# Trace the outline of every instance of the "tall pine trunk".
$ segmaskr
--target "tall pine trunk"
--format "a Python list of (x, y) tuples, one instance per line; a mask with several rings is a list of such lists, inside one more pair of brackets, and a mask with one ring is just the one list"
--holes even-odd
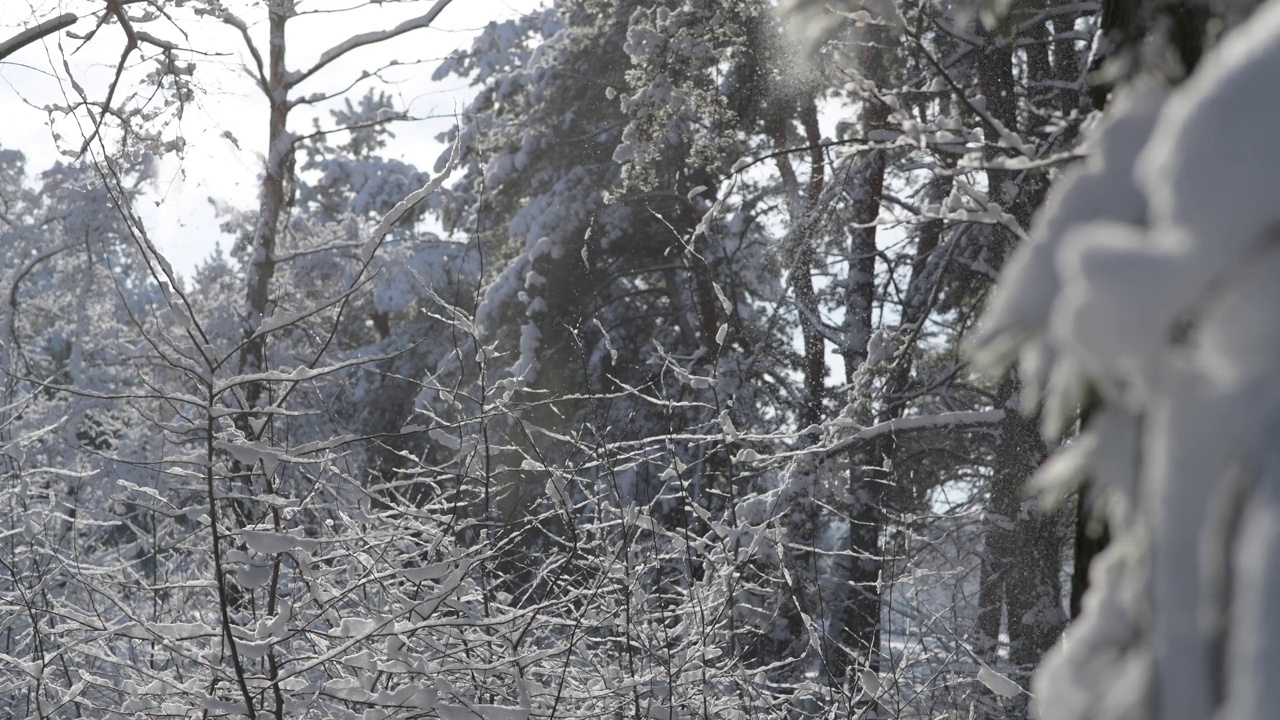
[[(878, 446), (860, 449), (849, 459), (847, 567), (841, 569), (846, 584), (839, 613), (840, 643), (853, 653), (852, 657), (843, 654), (834, 674), (845, 679), (854, 677), (858, 668), (878, 672), (881, 664), (880, 641), (882, 549), (884, 485), (883, 460)], [(870, 387), (858, 387), (858, 369), (865, 363), (872, 332), (876, 282), (877, 230), (888, 158), (885, 148), (866, 149), (855, 161), (859, 164), (851, 179), (852, 206), (846, 258), (847, 274), (844, 285), (844, 320), (841, 351), (851, 401), (857, 404), (855, 420), (862, 424), (871, 424), (871, 398), (857, 396), (870, 391)], [(883, 85), (885, 28), (867, 25), (859, 39), (862, 43), (858, 56), (861, 72), (876, 91)], [(863, 98), (862, 125), (864, 136), (886, 126), (890, 108), (871, 91)]]

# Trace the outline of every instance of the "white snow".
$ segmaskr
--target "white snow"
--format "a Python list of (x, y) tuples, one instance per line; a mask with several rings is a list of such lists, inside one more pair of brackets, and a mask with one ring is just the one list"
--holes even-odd
[[(1146, 215), (1146, 202), (1131, 174), (1138, 153), (1145, 144), (1165, 96), (1165, 91), (1151, 83), (1119, 92), (1106, 119), (1086, 143), (1089, 159), (1060, 178), (1031, 228), (1032, 241), (1012, 257), (997, 286), (976, 342), (975, 362), (988, 366), (1013, 361), (1015, 349), (1031, 336), (1043, 332), (1060, 285), (1055, 258), (1068, 230), (1084, 222), (1108, 220), (1134, 223)], [(1023, 369), (1039, 376), (1046, 347), (1033, 343), (1023, 346)], [(954, 192), (951, 199), (953, 206), (958, 195)]]
[(319, 548), (319, 541), (305, 537), (301, 529), (281, 532), (246, 529), (240, 531), (241, 537), (247, 547), (253, 551), (262, 554), (273, 554), (291, 552), (297, 550), (304, 550), (308, 552), (313, 552)]
[(994, 693), (1002, 697), (1009, 698), (1019, 696), (1023, 691), (1019, 685), (1007, 677), (982, 664), (976, 678)]
[(1280, 2), (1272, 1), (1207, 55), (1192, 78), (1167, 96), (1152, 87), (1133, 88), (1094, 135), (1091, 160), (1056, 188), (1027, 243), (1009, 263), (985, 321), (979, 358), (992, 366), (1008, 362), (1019, 349), (1030, 389), (1047, 392), (1045, 429), (1064, 428), (1089, 386), (1105, 401), (1071, 449), (1076, 457), (1047, 466), (1040, 485), (1059, 485), (1087, 473), (1105, 494), (1113, 542), (1092, 567), (1083, 613), (1039, 670), (1031, 686), (1043, 720), (1274, 718), (1274, 681), (1280, 674), (1280, 459), (1275, 450), (1280, 440), (1280, 326), (1275, 309), (1280, 307), (1280, 146), (1274, 135), (1280, 113)]

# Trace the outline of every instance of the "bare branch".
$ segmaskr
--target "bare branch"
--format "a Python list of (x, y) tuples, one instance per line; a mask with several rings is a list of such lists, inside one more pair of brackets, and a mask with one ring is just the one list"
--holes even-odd
[(102, 114), (94, 121), (92, 131), (85, 139), (80, 150), (82, 156), (98, 136), (105, 121), (129, 57), (138, 46), (138, 38), (130, 21), (119, 0), (107, 0), (108, 12), (117, 18), (126, 36), (127, 41), (117, 65), (115, 73), (103, 104)]
[(256, 74), (250, 73), (264, 94), (269, 94), (267, 76), (263, 59), (258, 49), (250, 37), (245, 21), (228, 11), (224, 10), (216, 15), (222, 22), (238, 30), (256, 66)]

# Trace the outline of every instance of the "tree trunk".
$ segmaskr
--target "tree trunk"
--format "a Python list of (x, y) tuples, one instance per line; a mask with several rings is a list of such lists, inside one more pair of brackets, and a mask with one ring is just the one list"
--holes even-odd
[[(1018, 668), (1011, 677), (1025, 688), (1030, 671), (1055, 641), (1065, 624), (1060, 575), (1063, 539), (1057, 517), (1023, 501), (1024, 486), (1049, 453), (1039, 434), (1038, 419), (1020, 414), (1018, 370), (1015, 366), (1005, 378), (997, 395), (997, 405), (1007, 411), (1000, 425), (986, 509), (986, 545), (980, 579), (977, 652), (989, 663), (998, 655), (1001, 619), (1009, 638), (1009, 661)], [(987, 132), (1020, 133), (1015, 91), (1015, 38), (1008, 23), (988, 34), (979, 62), (979, 82), (987, 103)], [(989, 200), (1011, 215), (1019, 228), (1027, 229), (1047, 190), (1047, 178), (1040, 172), (988, 169), (987, 174)], [(986, 255), (990, 266), (999, 270), (1019, 239), (1011, 227), (993, 225)], [(1030, 85), (1045, 87), (1055, 76), (1045, 43), (1028, 48), (1026, 66)], [(1024, 696), (1005, 703), (1008, 718), (1025, 715)], [(1028, 34), (1044, 43), (1049, 41), (1048, 32), (1040, 26)]]
[[(876, 445), (851, 456), (848, 483), (849, 510), (848, 567), (841, 569), (848, 582), (841, 597), (839, 643), (855, 654), (852, 658), (841, 653), (841, 664), (832, 673), (839, 678), (854, 678), (859, 665), (876, 673), (880, 667), (880, 587), (881, 583), (884, 485), (882, 448)], [(867, 360), (867, 347), (872, 335), (876, 280), (877, 222), (880, 213), (888, 155), (885, 149), (867, 149), (857, 160), (859, 166), (851, 179), (853, 204), (851, 208), (844, 299), (845, 316), (841, 347), (850, 402), (858, 404), (855, 420), (868, 426), (872, 421), (871, 398), (859, 396), (870, 391), (870, 387), (858, 387), (858, 370)], [(887, 35), (881, 26), (867, 26), (862, 41), (859, 63), (872, 82), (879, 88), (885, 60), (883, 50)], [(887, 126), (889, 107), (871, 95), (865, 96), (862, 121), (864, 135)]]
[[(270, 287), (274, 274), (276, 242), (286, 201), (286, 183), (293, 173), (294, 146), (286, 128), (289, 108), (287, 69), (285, 63), (285, 26), (292, 11), (282, 3), (272, 3), (269, 8), (269, 35), (270, 39), (267, 94), (269, 102), (269, 149), (260, 197), (259, 214), (247, 269), (246, 311), (247, 317), (246, 340), (241, 350), (236, 371), (240, 374), (262, 373), (268, 369), (266, 340), (258, 331), (269, 309)], [(253, 381), (243, 384), (243, 395), (239, 402), (242, 411), (234, 416), (234, 426), (250, 441), (260, 440), (269, 431), (267, 422), (253, 426), (268, 390), (265, 382)], [(233, 458), (230, 463), (232, 482), (240, 485), (244, 496), (231, 501), (231, 516), (238, 528), (256, 523), (255, 510), (246, 498), (259, 494), (254, 487), (254, 466)], [(254, 600), (252, 591), (231, 583), (228, 601), (237, 612), (251, 610)], [(268, 480), (263, 492), (273, 492)]]

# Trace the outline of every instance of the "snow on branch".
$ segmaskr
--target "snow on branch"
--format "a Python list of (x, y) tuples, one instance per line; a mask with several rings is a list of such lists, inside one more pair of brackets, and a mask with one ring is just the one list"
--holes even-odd
[(27, 29), (0, 43), (0, 60), (41, 38), (73, 25), (79, 18), (75, 13), (65, 13), (57, 17), (46, 20), (33, 27)]
[(461, 142), (456, 142), (449, 160), (443, 171), (435, 178), (429, 181), (421, 188), (408, 195), (390, 210), (361, 249), (361, 261), (367, 265), (375, 251), (392, 227), (415, 206), (424, 199), (437, 191), (449, 177), (457, 163), (460, 154)]
[(893, 419), (864, 428), (832, 445), (821, 448), (828, 456), (847, 450), (852, 445), (884, 435), (905, 431), (923, 430), (969, 426), (995, 425), (1005, 418), (1005, 411), (1000, 409), (977, 411), (956, 411), (925, 415), (913, 416)]
[(323, 52), (319, 60), (308, 69), (292, 74), (287, 83), (287, 87), (295, 87), (335, 60), (355, 49), (389, 40), (409, 32), (429, 27), (439, 14), (450, 4), (451, 0), (439, 0), (423, 15), (407, 20), (388, 30), (369, 32), (353, 36)]

